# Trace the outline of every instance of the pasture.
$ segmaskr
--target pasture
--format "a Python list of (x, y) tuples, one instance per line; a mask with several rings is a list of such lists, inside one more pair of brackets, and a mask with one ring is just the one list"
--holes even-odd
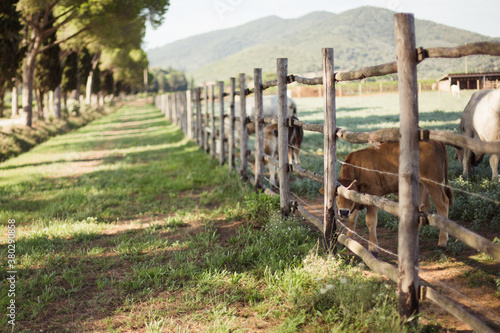
[[(326, 257), (318, 240), (322, 234), (294, 219), (282, 221), (275, 214), (279, 209), (279, 202), (264, 195), (254, 193), (253, 189), (184, 137), (180, 130), (165, 120), (157, 109), (148, 105), (136, 104), (127, 106), (76, 131), (50, 140), (29, 152), (0, 165), (1, 231), (5, 235), (7, 219), (16, 219), (18, 251), (17, 320), (19, 331), (96, 332), (299, 332), (392, 332), (405, 331), (400, 325), (394, 284), (368, 270), (344, 249), (335, 257)], [(498, 313), (500, 306), (499, 265), (486, 255), (479, 255), (452, 240), (447, 251), (435, 250), (438, 231), (425, 226), (421, 231), (423, 267), (479, 303), (482, 308)], [(337, 98), (338, 126), (357, 131), (397, 126), (397, 95)], [(456, 130), (467, 96), (456, 99), (435, 93), (423, 93), (420, 103), (422, 127)], [(456, 202), (451, 214), (462, 214), (459, 220), (491, 238), (492, 233), (498, 234), (500, 222), (488, 217), (500, 215), (498, 206), (455, 191)], [(485, 160), (471, 181), (463, 182), (453, 149), (449, 147), (451, 185), (498, 199), (499, 185), (489, 183), (489, 169)], [(450, 329), (466, 331), (465, 325), (424, 302), (420, 331), (438, 332)], [(302, 162), (308, 169), (322, 172), (322, 137), (306, 132)], [(309, 122), (322, 122), (321, 101), (314, 99), (297, 99), (300, 119)], [(382, 216), (379, 240), (382, 246), (393, 250), (398, 225), (392, 217)], [(295, 179), (291, 189), (314, 206), (320, 198), (315, 187), (305, 180)], [(338, 152), (340, 160), (354, 147), (343, 143)], [(6, 280), (0, 290), (2, 307), (6, 306)], [(6, 254), (6, 244), (2, 238), (1, 252)], [(6, 318), (2, 317), (1, 327), (6, 327)]]

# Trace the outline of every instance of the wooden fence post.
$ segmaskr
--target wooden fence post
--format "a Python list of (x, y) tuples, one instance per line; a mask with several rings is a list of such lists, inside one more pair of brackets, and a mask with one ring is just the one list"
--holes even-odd
[(193, 91), (194, 90), (190, 89), (186, 91), (187, 95), (187, 133), (189, 138), (194, 139), (193, 130), (193, 102), (192, 104), (193, 98)]
[(329, 252), (335, 249), (337, 235), (336, 232), (335, 209), (336, 183), (336, 119), (334, 63), (334, 52), (333, 48), (322, 48), (323, 64), (323, 82), (325, 110), (324, 119), (324, 216), (323, 229), (325, 244), (325, 249)]
[(262, 84), (262, 68), (254, 68), (255, 106), (255, 189), (263, 189), (264, 169), (264, 162), (263, 157), (264, 151), (263, 120), (263, 107)]
[(179, 107), (180, 105), (179, 112), (179, 124), (184, 134), (186, 133), (184, 124), (185, 114), (185, 92), (179, 92)]
[(241, 73), (239, 77), (239, 81), (240, 109), (240, 164), (240, 175), (241, 179), (245, 180), (248, 178), (247, 171), (247, 164), (248, 166), (247, 157), (247, 152), (248, 136), (246, 120), (246, 96), (245, 92), (246, 88), (246, 78), (244, 73)]
[(196, 109), (197, 115), (196, 120), (197, 126), (196, 130), (197, 142), (202, 148), (203, 146), (203, 132), (201, 114), (201, 88), (197, 86), (196, 91)]
[(287, 95), (287, 74), (288, 58), (277, 58), (277, 84), (278, 106), (278, 138), (279, 172), (279, 183), (280, 207), (282, 216), (289, 216), (290, 212), (289, 174), (288, 149), (288, 118)]
[(230, 81), (230, 105), (229, 124), (228, 147), (229, 170), (231, 171), (234, 167), (235, 137), (235, 128), (234, 124), (235, 120), (235, 78), (231, 76)]
[(167, 119), (170, 121), (172, 121), (172, 106), (171, 93), (169, 93), (166, 95), (167, 103)]
[(169, 107), (169, 95), (166, 93), (164, 93), (163, 96), (164, 96), (165, 110), (165, 116), (167, 120), (170, 120)]
[(215, 85), (213, 84), (211, 85), (210, 86), (210, 94), (211, 108), (210, 119), (211, 127), (210, 125), (211, 130), (210, 151), (211, 158), (214, 159), (216, 155), (216, 142), (215, 121)]
[(209, 125), (208, 119), (209, 120), (208, 116), (209, 114), (209, 102), (208, 104), (209, 90), (208, 86), (205, 82), (204, 85), (204, 93), (203, 91), (204, 97), (204, 111), (205, 109), (204, 118), (204, 125), (203, 123), (204, 131), (203, 129), (204, 135), (204, 150), (207, 154), (209, 151), (209, 143), (208, 141), (209, 137), (209, 133), (205, 130), (205, 126), (207, 129)]
[(173, 93), (172, 95), (174, 111), (173, 109), (173, 121), (176, 126), (178, 123), (178, 116), (177, 118), (178, 112), (178, 102), (177, 93)]
[(395, 30), (399, 91), (400, 115), (400, 124), (399, 193), (399, 210), (400, 214), (398, 241), (399, 281), (398, 287), (399, 291), (399, 312), (402, 318), (408, 320), (413, 317), (411, 324), (416, 325), (419, 308), (418, 299), (419, 289), (418, 268), (418, 223), (419, 157), (418, 108), (417, 61), (414, 18), (412, 14), (395, 14)]
[(224, 125), (225, 125), (224, 120), (224, 83), (223, 81), (219, 81), (219, 98), (220, 108), (219, 129), (220, 144), (219, 159), (220, 165), (223, 165), (225, 160), (225, 156), (224, 141), (225, 136)]
[(180, 92), (179, 91), (180, 109), (180, 118), (179, 116), (180, 122), (180, 127), (184, 134), (186, 134), (185, 117), (186, 112), (185, 111), (186, 107), (185, 109), (186, 92), (184, 91)]
[(181, 127), (182, 106), (182, 104), (181, 93), (177, 91), (176, 96), (177, 111), (176, 118), (176, 123), (178, 127)]
[(162, 94), (163, 106), (165, 118), (169, 119), (168, 118), (168, 95), (165, 93)]
[(185, 91), (181, 93), (182, 103), (183, 108), (182, 109), (182, 127), (185, 134), (188, 135), (188, 128), (187, 119), (188, 107), (187, 102), (188, 104), (188, 91)]

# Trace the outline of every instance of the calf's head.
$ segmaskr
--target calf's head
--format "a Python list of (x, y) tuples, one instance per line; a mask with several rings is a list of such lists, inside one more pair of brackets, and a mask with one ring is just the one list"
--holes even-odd
[[(337, 195), (336, 200), (336, 204), (337, 208), (338, 218), (343, 219), (348, 219), (351, 213), (356, 209), (361, 209), (362, 206), (351, 200), (344, 197), (340, 195)], [(357, 180), (352, 181), (350, 184), (342, 180), (339, 180), (340, 183), (345, 186), (348, 184), (347, 189), (362, 193), (368, 189), (369, 185), (359, 184)], [(324, 188), (319, 189), (321, 194), (324, 194)]]
[[(338, 211), (338, 215), (340, 219), (348, 219), (350, 215), (356, 207), (356, 203), (355, 202), (340, 195), (337, 195), (337, 197), (336, 202)], [(359, 185), (357, 181), (358, 180), (353, 180), (347, 187), (348, 190), (353, 190), (357, 192), (359, 192)], [(345, 186), (347, 185), (345, 181), (339, 180), (339, 182)]]

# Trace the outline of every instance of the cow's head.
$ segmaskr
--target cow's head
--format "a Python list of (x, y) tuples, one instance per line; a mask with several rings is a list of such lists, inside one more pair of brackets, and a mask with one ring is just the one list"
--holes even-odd
[[(338, 212), (338, 217), (341, 219), (348, 219), (350, 215), (356, 207), (356, 203), (355, 202), (340, 195), (337, 195), (337, 199), (336, 200)], [(340, 183), (347, 187), (348, 190), (353, 190), (357, 192), (359, 192), (359, 185), (357, 180), (353, 181), (349, 184), (342, 180), (339, 180)]]
[[(353, 201), (349, 199), (345, 198), (340, 195), (337, 195), (336, 199), (338, 218), (341, 219), (348, 219), (351, 213), (356, 209), (360, 210), (366, 207)], [(347, 186), (347, 190), (353, 190), (360, 193), (365, 193), (371, 186), (367, 184), (359, 184), (357, 180), (353, 180), (349, 185), (349, 182), (341, 179), (338, 180), (342, 185)], [(324, 194), (324, 187), (321, 187), (319, 191), (322, 194)]]
[[(337, 207), (338, 218), (343, 220), (348, 219), (351, 213), (356, 209), (360, 209), (364, 208), (363, 206), (358, 204), (355, 202), (340, 195), (337, 195), (336, 201)], [(347, 190), (353, 190), (360, 193), (364, 193), (370, 186), (366, 184), (358, 184), (357, 180), (352, 181), (350, 184), (346, 181), (339, 179), (339, 181), (342, 185), (347, 186)], [(319, 189), (321, 194), (324, 194), (324, 188)]]

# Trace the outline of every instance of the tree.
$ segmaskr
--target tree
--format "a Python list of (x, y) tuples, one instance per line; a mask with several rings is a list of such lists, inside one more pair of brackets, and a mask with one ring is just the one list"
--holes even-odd
[(63, 59), (61, 88), (64, 96), (64, 100), (67, 101), (67, 94), (71, 92), (76, 88), (77, 84), (78, 59), (78, 52), (69, 52), (69, 54)]
[(147, 66), (148, 63), (146, 53), (141, 49), (128, 49), (123, 48), (119, 49), (111, 49), (103, 51), (101, 58), (102, 62), (102, 68), (105, 70), (109, 70), (113, 72), (113, 78), (116, 83), (120, 82), (120, 85), (115, 87), (126, 87), (127, 91), (133, 92), (138, 91), (143, 91), (144, 85), (143, 71)]
[(20, 47), (21, 39), (21, 33), (22, 25), (20, 22), (18, 13), (16, 11), (16, 1), (1, 1), (0, 6), (0, 60), (0, 117), (3, 117), (5, 91), (12, 85), (12, 79), (16, 77), (16, 73), (20, 65), (22, 59), (21, 54), (23, 49)]
[[(37, 105), (39, 116), (39, 118), (44, 118), (44, 98), (45, 94), (56, 89), (61, 83), (62, 72), (59, 54), (60, 49), (58, 44), (53, 47), (45, 50), (44, 52), (40, 53), (36, 68), (34, 79), (34, 84), (37, 96)], [(55, 32), (48, 37), (44, 43), (44, 45), (52, 43), (56, 38)]]
[[(103, 0), (99, 1), (83, 0), (20, 0), (16, 7), (21, 13), (21, 18), (29, 28), (29, 32), (26, 54), (26, 60), (23, 75), (23, 110), (26, 117), (26, 126), (32, 126), (32, 99), (33, 77), (37, 55), (44, 50), (72, 39), (84, 34), (97, 38), (106, 27), (115, 22), (130, 22), (134, 21), (142, 22), (142, 28), (148, 19), (154, 27), (161, 23), (169, 5), (169, 0)], [(51, 34), (64, 29), (65, 33), (60, 35), (52, 44), (43, 45), (43, 41)], [(52, 19), (50, 13), (55, 13)]]
[(102, 72), (103, 80), (102, 85), (102, 89), (106, 96), (107, 95), (113, 95), (114, 91), (114, 85), (113, 72), (110, 70), (106, 70)]

